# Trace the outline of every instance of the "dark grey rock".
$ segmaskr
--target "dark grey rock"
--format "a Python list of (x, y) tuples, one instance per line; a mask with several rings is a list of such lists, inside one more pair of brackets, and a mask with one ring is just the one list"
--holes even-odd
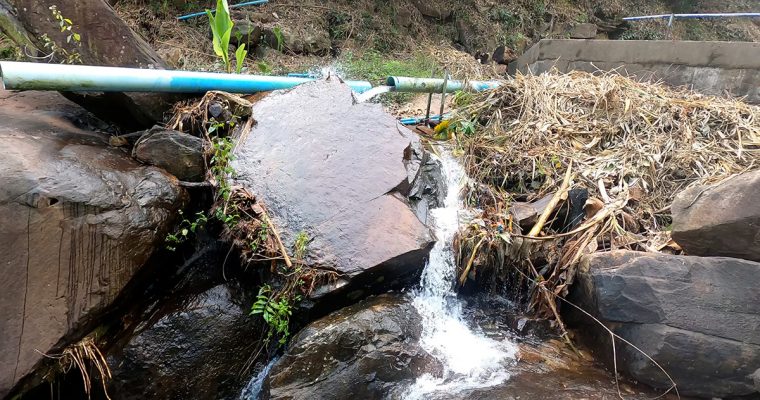
[(478, 46), (477, 41), (475, 29), (472, 25), (463, 19), (457, 19), (456, 23), (457, 33), (457, 42), (463, 46), (465, 51), (471, 54), (475, 54)]
[(445, 3), (438, 0), (412, 0), (411, 2), (418, 10), (423, 16), (440, 20), (445, 20), (449, 18), (452, 14), (451, 7), (448, 7)]
[(152, 128), (137, 141), (132, 152), (134, 158), (144, 163), (162, 168), (183, 181), (202, 181), (205, 176), (205, 163), (202, 139), (182, 132), (158, 128)]
[(505, 56), (506, 50), (507, 52), (506, 46), (502, 45), (496, 48), (493, 53), (491, 59), (498, 64), (507, 64), (513, 60), (508, 60)]
[(408, 153), (412, 153), (409, 156), (405, 155), (405, 163), (408, 174), (407, 176), (408, 188), (401, 187), (400, 190), (409, 200), (411, 206), (417, 216), (424, 224), (429, 225), (428, 219), (430, 210), (443, 206), (444, 200), (446, 193), (445, 180), (443, 176), (441, 162), (426, 151), (418, 140), (412, 140)]
[[(595, 254), (584, 259), (572, 292), (571, 300), (593, 314), (617, 334), (633, 343), (663, 366), (677, 383), (680, 394), (709, 397), (740, 396), (756, 392), (751, 376), (760, 366), (760, 296), (760, 263), (728, 258), (707, 258), (622, 251)], [(634, 378), (658, 388), (668, 388), (669, 381), (656, 366), (630, 347), (617, 343), (618, 367)], [(583, 324), (584, 331), (596, 333), (587, 337), (602, 358), (611, 356), (609, 335), (585, 316), (570, 313), (570, 320)]]
[(173, 309), (164, 311), (164, 315), (133, 336), (120, 352), (109, 357), (113, 375), (109, 388), (112, 399), (141, 399), (150, 398), (173, 399), (236, 399), (248, 379), (243, 372), (245, 364), (253, 354), (258, 343), (256, 334), (260, 329), (248, 312), (252, 301), (242, 289), (233, 284), (218, 285), (201, 294), (178, 299)]
[(570, 39), (595, 39), (597, 34), (597, 25), (590, 23), (584, 23), (573, 26), (570, 31)]
[[(423, 267), (433, 241), (430, 231), (415, 214), (406, 197), (414, 186), (422, 161), (413, 161), (413, 150), (418, 138), (400, 125), (377, 104), (353, 104), (351, 89), (334, 79), (301, 85), (286, 93), (275, 93), (255, 103), (253, 113), (258, 122), (245, 141), (238, 146), (237, 158), (232, 164), (238, 174), (237, 183), (247, 188), (266, 204), (287, 248), (292, 248), (296, 235), (303, 230), (310, 239), (306, 259), (307, 265), (339, 272), (340, 276), (336, 281), (319, 288), (313, 293), (315, 297), (338, 291), (350, 294), (354, 300), (372, 293), (406, 285), (415, 281)], [(424, 200), (426, 187), (421, 179), (414, 196)]]
[(421, 332), (420, 316), (409, 300), (403, 296), (386, 294), (372, 298), (329, 315), (308, 325), (293, 339), (287, 351), (275, 364), (266, 379), (263, 399), (384, 399), (395, 388), (412, 383), (415, 378), (423, 373), (437, 370), (441, 367), (418, 343)]
[(66, 340), (78, 340), (84, 332), (113, 302), (161, 244), (185, 196), (174, 177), (157, 168), (139, 164), (119, 149), (108, 146), (108, 136), (74, 127), (68, 117), (83, 110), (54, 93), (27, 92), (11, 93), (0, 91), (0, 181), (0, 333), (0, 397), (5, 397), (10, 389), (34, 368), (44, 355), (59, 353)]
[(246, 19), (235, 20), (230, 37), (230, 43), (236, 45), (245, 44), (247, 49), (250, 49), (261, 41), (262, 29), (258, 24)]
[[(315, 26), (302, 26), (298, 32), (286, 28), (282, 28), (276, 25), (262, 27), (262, 34), (263, 40), (270, 48), (289, 52), (295, 54), (302, 54), (327, 55), (331, 48), (331, 42), (329, 32), (321, 27)], [(274, 30), (280, 29), (279, 36)], [(281, 42), (277, 40), (280, 36)], [(281, 44), (282, 48), (278, 49)]]
[(672, 237), (688, 254), (704, 256), (722, 256), (733, 257), (756, 261), (760, 261), (760, 171), (754, 171), (727, 180), (712, 186), (693, 187), (678, 194), (673, 202), (671, 209), (673, 217)]
[(395, 23), (402, 28), (406, 28), (412, 25), (412, 14), (410, 10), (404, 7), (400, 7), (396, 12), (394, 19)]

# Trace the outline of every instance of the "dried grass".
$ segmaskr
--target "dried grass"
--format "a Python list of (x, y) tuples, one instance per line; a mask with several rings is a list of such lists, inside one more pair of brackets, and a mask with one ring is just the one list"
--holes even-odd
[[(582, 255), (599, 250), (626, 248), (647, 251), (661, 251), (669, 242), (666, 226), (670, 221), (669, 206), (676, 194), (689, 186), (714, 183), (757, 167), (760, 156), (760, 108), (737, 100), (706, 96), (653, 84), (638, 82), (616, 74), (594, 74), (575, 72), (569, 74), (519, 75), (495, 90), (477, 95), (472, 103), (457, 112), (458, 143), (463, 151), (466, 168), (473, 182), (466, 195), (469, 204), (483, 210), (482, 218), (465, 229), (458, 242), (461, 270), (466, 269), (476, 251), (475, 268), (467, 274), (483, 273), (502, 277), (499, 283), (529, 288), (532, 310), (547, 316), (558, 316), (553, 297), (540, 295), (539, 285), (562, 297), (573, 280), (575, 266)], [(524, 236), (508, 209), (513, 200), (530, 201), (558, 191), (571, 162), (574, 170), (571, 188), (586, 188), (589, 193), (586, 219), (568, 232), (561, 231), (551, 221), (532, 230), (535, 235)], [(526, 279), (509, 271), (513, 266), (532, 278)], [(560, 189), (559, 197), (564, 201), (568, 194)], [(465, 127), (476, 127), (464, 135)], [(556, 219), (555, 209), (549, 211)]]
[(61, 371), (66, 375), (74, 366), (78, 369), (81, 375), (85, 394), (90, 398), (92, 387), (92, 381), (91, 368), (94, 368), (98, 375), (102, 385), (104, 396), (109, 400), (111, 399), (107, 390), (107, 383), (112, 377), (110, 369), (104, 356), (98, 348), (92, 337), (86, 337), (80, 341), (67, 347), (61, 354), (53, 355), (42, 354), (46, 357), (57, 360)]

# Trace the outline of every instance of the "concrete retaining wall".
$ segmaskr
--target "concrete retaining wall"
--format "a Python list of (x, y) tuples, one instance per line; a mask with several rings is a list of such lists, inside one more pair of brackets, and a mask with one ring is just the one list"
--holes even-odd
[(548, 39), (540, 41), (509, 66), (509, 72), (513, 74), (517, 72), (539, 74), (555, 68), (561, 72), (576, 70), (591, 72), (615, 70), (622, 74), (645, 80), (660, 80), (671, 86), (684, 86), (706, 94), (746, 97), (746, 101), (760, 104), (760, 43), (742, 42), (643, 41), (583, 40), (560, 40)]

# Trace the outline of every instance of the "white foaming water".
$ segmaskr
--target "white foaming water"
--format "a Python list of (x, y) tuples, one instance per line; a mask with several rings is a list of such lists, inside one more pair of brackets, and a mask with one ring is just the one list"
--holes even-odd
[(463, 319), (461, 304), (452, 288), (456, 272), (452, 243), (459, 226), (460, 217), (463, 212), (459, 196), (460, 186), (465, 178), (463, 167), (450, 154), (443, 154), (441, 161), (446, 179), (447, 191), (443, 207), (432, 211), (437, 242), (431, 251), (428, 263), (423, 271), (420, 288), (415, 294), (413, 302), (421, 317), (423, 328), (421, 342), (422, 347), (442, 363), (444, 372), (439, 376), (424, 374), (403, 395), (403, 399), (424, 399), (435, 397), (436, 393), (444, 394), (469, 389), (498, 385), (509, 379), (508, 367), (515, 358), (516, 346), (508, 341), (496, 341), (472, 330)]
[(242, 391), (239, 400), (259, 400), (261, 396), (261, 391), (263, 386), (264, 380), (274, 365), (278, 358), (275, 357), (256, 375), (253, 377)]
[(387, 93), (394, 88), (390, 86), (377, 86), (363, 93), (356, 95), (356, 100), (359, 104), (370, 100), (376, 96), (385, 93)]

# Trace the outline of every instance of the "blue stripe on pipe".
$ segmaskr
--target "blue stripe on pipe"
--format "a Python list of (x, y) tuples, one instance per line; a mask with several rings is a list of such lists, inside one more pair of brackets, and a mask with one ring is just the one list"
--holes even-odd
[(760, 18), (760, 13), (707, 13), (705, 14), (664, 14), (644, 16), (629, 17), (621, 18), (626, 21), (632, 21), (650, 19), (680, 18), (692, 18), (696, 19), (711, 18), (741, 18), (745, 17), (754, 18)]
[[(399, 123), (403, 125), (415, 125), (420, 123), (424, 121), (426, 117), (406, 117), (408, 118), (403, 118), (399, 119)], [(440, 115), (434, 115), (429, 118), (430, 121), (440, 121), (441, 119)], [(444, 118), (448, 117), (448, 114), (444, 114)]]
[[(268, 3), (268, 0), (253, 0), (255, 1), (250, 1), (232, 5), (229, 6), (230, 9), (246, 6), (253, 5), (259, 5), (263, 4)], [(185, 15), (177, 17), (177, 20), (185, 20), (200, 16), (206, 15), (206, 11), (202, 11), (204, 12), (199, 12)], [(215, 14), (216, 10), (209, 10), (213, 14)]]

